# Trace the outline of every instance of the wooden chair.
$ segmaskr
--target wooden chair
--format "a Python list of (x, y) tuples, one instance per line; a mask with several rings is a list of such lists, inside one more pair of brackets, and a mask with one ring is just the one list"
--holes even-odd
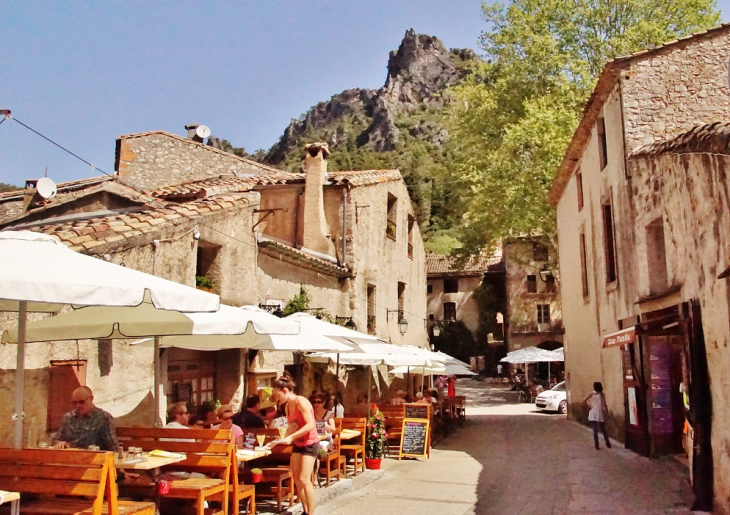
[[(269, 498), (276, 499), (278, 512), (282, 510), (283, 501), (287, 500), (290, 508), (294, 504), (295, 490), (293, 478), (289, 464), (292, 450), (290, 446), (276, 446), (272, 451), (272, 455), (262, 460), (276, 466), (261, 467), (263, 477), (255, 494), (260, 498)], [(280, 438), (278, 428), (245, 428), (243, 434), (250, 433), (257, 435), (265, 435), (265, 444), (272, 440)]]
[[(247, 513), (251, 515), (256, 515), (255, 490), (255, 485), (251, 484), (244, 484), (239, 474), (239, 463), (234, 450), (231, 455), (231, 480), (228, 492), (231, 509), (230, 511), (232, 515), (238, 515), (240, 512), (240, 503), (246, 499), (249, 499), (249, 505)], [(211, 497), (213, 501), (221, 502), (223, 493)]]
[(349, 429), (359, 431), (361, 434), (358, 439), (351, 439), (340, 445), (340, 452), (348, 461), (351, 456), (353, 459), (353, 475), (357, 475), (361, 472), (365, 472), (365, 464), (364, 460), (365, 456), (366, 428), (367, 422), (367, 418), (352, 418), (344, 417), (341, 421), (343, 429)]
[[(164, 494), (163, 499), (180, 499), (194, 501), (198, 515), (228, 515), (228, 496), (231, 470), (232, 456), (234, 451), (232, 431), (227, 430), (117, 427), (117, 437), (126, 447), (135, 446), (147, 451), (158, 449), (172, 452), (185, 453), (188, 457), (180, 462), (163, 468), (163, 471), (173, 471), (196, 472), (215, 477), (171, 479), (169, 493)], [(221, 500), (222, 509), (212, 513), (205, 512), (205, 501), (217, 498)]]
[(35, 449), (1, 449), (0, 450), (0, 489), (19, 492), (23, 494), (33, 494), (31, 499), (22, 498), (21, 513), (53, 515), (57, 514), (114, 515), (155, 515), (155, 503), (148, 502), (119, 501), (116, 485), (116, 476), (113, 453), (76, 450)]
[(325, 457), (320, 458), (320, 467), (319, 472), (324, 474), (326, 486), (329, 486), (331, 479), (334, 478), (341, 479), (341, 462), (342, 456), (340, 452), (340, 433), (342, 429), (342, 419), (335, 419), (335, 424), (336, 428), (333, 437), (333, 441)]

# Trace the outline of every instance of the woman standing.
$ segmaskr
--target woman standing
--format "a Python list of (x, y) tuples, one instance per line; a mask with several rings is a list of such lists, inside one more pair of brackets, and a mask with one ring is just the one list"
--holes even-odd
[(311, 479), (315, 461), (320, 447), (312, 404), (305, 397), (297, 395), (294, 391), (296, 385), (292, 377), (285, 373), (273, 383), (273, 394), (276, 400), (286, 404), (286, 411), (288, 422), (286, 435), (283, 439), (270, 442), (269, 447), (280, 444), (294, 445), (290, 463), (294, 481), (299, 491), (299, 495), (305, 515), (314, 515), (315, 504), (314, 489)]
[(608, 412), (606, 401), (601, 382), (594, 382), (593, 386), (594, 390), (584, 401), (590, 408), (588, 419), (593, 429), (595, 448), (600, 449), (599, 445), (598, 434), (599, 428), (604, 437), (607, 448), (611, 448), (611, 446), (605, 425), (605, 418)]

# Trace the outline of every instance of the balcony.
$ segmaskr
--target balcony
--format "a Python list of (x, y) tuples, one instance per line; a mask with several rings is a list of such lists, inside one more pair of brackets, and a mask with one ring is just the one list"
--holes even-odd
[(545, 333), (564, 334), (564, 329), (561, 321), (554, 321), (556, 322), (531, 324), (512, 324), (510, 332), (514, 334)]

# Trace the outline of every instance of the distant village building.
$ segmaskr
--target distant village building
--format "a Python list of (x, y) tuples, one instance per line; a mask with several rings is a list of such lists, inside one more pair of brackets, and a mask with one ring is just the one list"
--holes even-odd
[(536, 236), (507, 239), (503, 245), (503, 255), (506, 278), (507, 320), (507, 348), (508, 352), (532, 346), (552, 350), (562, 347), (563, 332), (560, 292), (556, 274), (557, 261), (554, 248), (545, 237)]
[[(311, 298), (310, 306), (393, 343), (427, 346), (424, 245), (404, 181), (397, 170), (327, 171), (327, 144), (307, 145), (302, 173), (287, 173), (170, 133), (159, 131), (121, 136), (116, 143), (116, 175), (58, 184), (58, 196), (48, 201), (37, 196), (32, 189), (0, 194), (0, 230), (31, 230), (53, 235), (72, 249), (191, 286), (197, 282), (211, 285), (227, 305), (259, 305), (271, 311), (281, 308), (304, 287)], [(123, 341), (84, 341), (28, 345), (26, 396), (35, 400), (26, 406), (27, 422), (37, 432), (52, 431), (60, 414), (68, 410), (66, 400), (75, 385), (86, 383), (94, 390), (97, 404), (110, 411), (121, 425), (149, 423), (152, 412), (152, 351)], [(249, 392), (269, 386), (285, 367), (304, 376), (303, 390), (334, 389), (334, 378), (322, 373), (307, 373), (291, 353), (226, 350), (213, 353), (169, 348), (161, 355), (167, 401), (186, 401), (196, 405), (215, 399), (240, 404), (245, 382)], [(353, 404), (366, 383), (366, 373), (350, 372), (344, 402)], [(14, 348), (0, 348), (0, 380), (7, 385), (14, 372)], [(10, 417), (12, 387), (0, 390), (0, 416)], [(1, 329), (17, 323), (14, 315), (0, 314)], [(11, 425), (0, 427), (0, 441), (9, 442)], [(403, 336), (397, 326), (402, 317), (409, 323)], [(52, 394), (62, 401), (49, 406)]]
[[(433, 341), (434, 327), (442, 328), (449, 324), (459, 321), (470, 331), (477, 344), (483, 350), (474, 358), (489, 356), (484, 351), (487, 345), (497, 346), (504, 343), (503, 329), (501, 324), (495, 324), (498, 333), (480, 334), (480, 317), (485, 316), (482, 312), (475, 294), (485, 282), (497, 291), (504, 291), (504, 269), (501, 256), (489, 257), (480, 256), (471, 258), (458, 267), (453, 257), (428, 253), (426, 257), (427, 287), (428, 303), (427, 307), (429, 328)], [(484, 363), (483, 359), (474, 359), (478, 370), (490, 371), (496, 363)]]
[(608, 399), (610, 432), (630, 449), (651, 456), (687, 451), (697, 508), (708, 510), (714, 501), (714, 513), (730, 513), (730, 455), (726, 452), (730, 439), (730, 394), (727, 387), (730, 329), (728, 274), (730, 262), (730, 182), (727, 177), (730, 103), (727, 62), (730, 57), (730, 26), (725, 26), (607, 63), (566, 153), (549, 195), (557, 209), (570, 418), (585, 422), (588, 408), (581, 403), (596, 381), (602, 381)]

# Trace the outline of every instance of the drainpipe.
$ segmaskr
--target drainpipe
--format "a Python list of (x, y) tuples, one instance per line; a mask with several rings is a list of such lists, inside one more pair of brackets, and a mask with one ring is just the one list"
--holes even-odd
[(343, 235), (342, 254), (343, 252), (342, 261), (342, 267), (346, 269), (347, 263), (347, 259), (346, 255), (347, 249), (347, 214), (348, 192), (348, 186), (346, 186), (343, 191), (343, 222), (342, 229)]

